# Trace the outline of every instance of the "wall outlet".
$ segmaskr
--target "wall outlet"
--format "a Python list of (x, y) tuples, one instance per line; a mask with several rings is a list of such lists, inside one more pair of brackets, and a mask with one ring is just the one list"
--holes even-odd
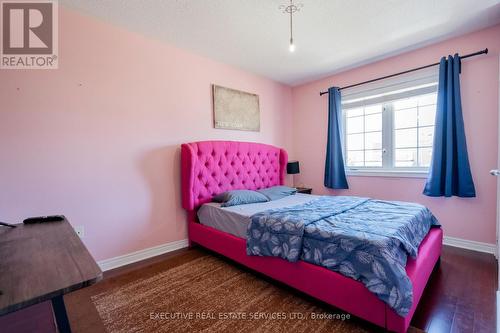
[(74, 229), (77, 234), (80, 238), (84, 238), (85, 233), (84, 226), (75, 226)]

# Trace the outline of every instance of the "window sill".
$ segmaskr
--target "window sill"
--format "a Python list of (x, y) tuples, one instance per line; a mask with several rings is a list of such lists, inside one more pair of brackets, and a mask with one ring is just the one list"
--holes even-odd
[(355, 170), (351, 170), (347, 169), (346, 171), (346, 175), (355, 177), (359, 176), (364, 177), (384, 177), (407, 178), (427, 178), (429, 172), (425, 170), (358, 170), (360, 169)]

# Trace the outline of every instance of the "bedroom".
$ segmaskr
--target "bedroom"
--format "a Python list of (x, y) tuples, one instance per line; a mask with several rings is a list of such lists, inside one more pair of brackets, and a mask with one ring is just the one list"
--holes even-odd
[[(28, 28), (32, 40), (46, 41), (47, 33), (36, 30), (37, 19), (50, 17), (51, 45), (53, 58), (40, 51), (40, 70), (21, 62), (37, 52), (24, 57), (6, 47), (23, 45), (23, 29), (12, 23), (26, 7), (6, 9), (26, 2), (2, 1), (2, 59), (0, 71), (0, 220), (18, 227), (0, 226), (0, 331), (55, 332), (58, 311), (64, 309), (70, 324), (58, 331), (155, 331), (223, 331), (235, 326), (243, 331), (286, 329), (290, 331), (371, 332), (379, 330), (421, 332), (493, 332), (496, 327), (497, 259), (497, 178), (489, 173), (498, 167), (500, 8), (499, 1), (292, 1), (299, 10), (289, 13), (290, 1), (67, 1), (49, 2), (53, 15), (45, 16), (45, 7), (36, 7)], [(250, 210), (252, 206), (278, 208), (283, 199), (302, 205), (325, 194), (328, 200), (345, 197), (414, 203), (427, 207), (442, 227), (427, 227), (435, 236), (431, 243), (420, 239), (416, 248), (430, 244), (424, 256), (405, 254), (406, 268), (416, 298), (402, 316), (358, 281), (330, 269), (301, 260), (295, 261), (246, 254), (245, 226), (225, 215), (214, 222), (239, 228), (239, 237), (203, 224), (198, 210), (223, 191), (244, 189), (255, 190), (276, 185), (301, 188), (299, 193), (268, 201), (274, 194), (259, 193), (267, 202), (221, 208), (214, 213)], [(72, 226), (64, 230), (87, 254), (84, 259), (94, 261), (93, 280), (77, 284), (81, 289), (55, 295), (53, 291), (68, 288), (67, 283), (55, 286), (56, 276), (73, 276), (64, 241), (45, 244), (53, 232), (26, 245), (25, 231), (63, 226)], [(456, 132), (453, 142), (466, 138), (466, 144), (459, 143), (460, 176), (448, 171), (436, 176), (441, 164), (432, 152), (437, 148), (446, 156), (445, 136)], [(224, 94), (240, 99), (252, 116), (224, 119)], [(22, 263), (23, 255), (42, 254), (51, 253), (44, 278), (29, 266), (11, 268)], [(34, 276), (34, 297), (15, 301), (16, 285), (31, 282)], [(459, 89), (441, 89), (440, 70), (448, 69), (459, 82)], [(22, 224), (26, 217), (64, 215), (68, 221)], [(460, 108), (463, 120), (452, 124), (435, 121)], [(189, 181), (206, 161), (212, 161), (197, 184)], [(230, 163), (239, 154), (249, 153), (237, 166)], [(433, 66), (367, 83), (363, 83), (429, 65)], [(432, 184), (453, 184), (438, 193)], [(224, 141), (205, 145), (180, 146), (203, 141)], [(264, 160), (258, 153), (279, 154)], [(231, 278), (224, 288), (211, 288)], [(256, 143), (253, 147), (226, 141)], [(245, 220), (262, 212), (257, 207)], [(63, 251), (49, 252), (55, 243)], [(445, 132), (445, 125), (462, 127)], [(445, 103), (445, 95), (456, 103)], [(429, 183), (429, 195), (422, 194)], [(408, 273), (409, 264), (418, 266)]]

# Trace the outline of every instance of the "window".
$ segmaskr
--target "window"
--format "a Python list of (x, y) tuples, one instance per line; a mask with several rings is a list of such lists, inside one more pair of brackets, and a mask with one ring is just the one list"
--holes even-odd
[(392, 110), (394, 118), (394, 167), (409, 167), (413, 168), (417, 167), (426, 168), (430, 167), (434, 132), (434, 125), (436, 109), (437, 93), (434, 93), (396, 101), (389, 106)]
[(347, 166), (352, 167), (383, 167), (382, 158), (383, 145), (382, 142), (382, 112), (384, 108), (382, 104), (377, 104), (361, 108), (349, 109), (345, 111), (346, 133), (346, 153)]
[(364, 92), (349, 96), (343, 101), (344, 151), (347, 172), (351, 174), (379, 175), (383, 173), (392, 174), (411, 174), (425, 176), (431, 163), (437, 96), (437, 85), (435, 76), (430, 76), (422, 85), (422, 80), (413, 86), (407, 82), (403, 85), (394, 85)]

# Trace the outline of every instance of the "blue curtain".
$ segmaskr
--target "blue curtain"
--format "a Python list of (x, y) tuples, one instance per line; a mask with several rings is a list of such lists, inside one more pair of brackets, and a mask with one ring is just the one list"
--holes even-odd
[(462, 112), (459, 77), (461, 64), (459, 56), (456, 54), (447, 58), (443, 57), (440, 62), (439, 73), (439, 81), (433, 155), (428, 178), (424, 190), (425, 195), (436, 197), (441, 196), (475, 197), (475, 189), (471, 173), (468, 157)]
[(348, 189), (348, 185), (345, 173), (342, 144), (342, 131), (341, 126), (342, 122), (341, 95), (338, 87), (331, 87), (328, 91), (329, 98), (328, 105), (328, 130), (327, 147), (325, 169), (324, 183), (325, 187), (335, 189)]

